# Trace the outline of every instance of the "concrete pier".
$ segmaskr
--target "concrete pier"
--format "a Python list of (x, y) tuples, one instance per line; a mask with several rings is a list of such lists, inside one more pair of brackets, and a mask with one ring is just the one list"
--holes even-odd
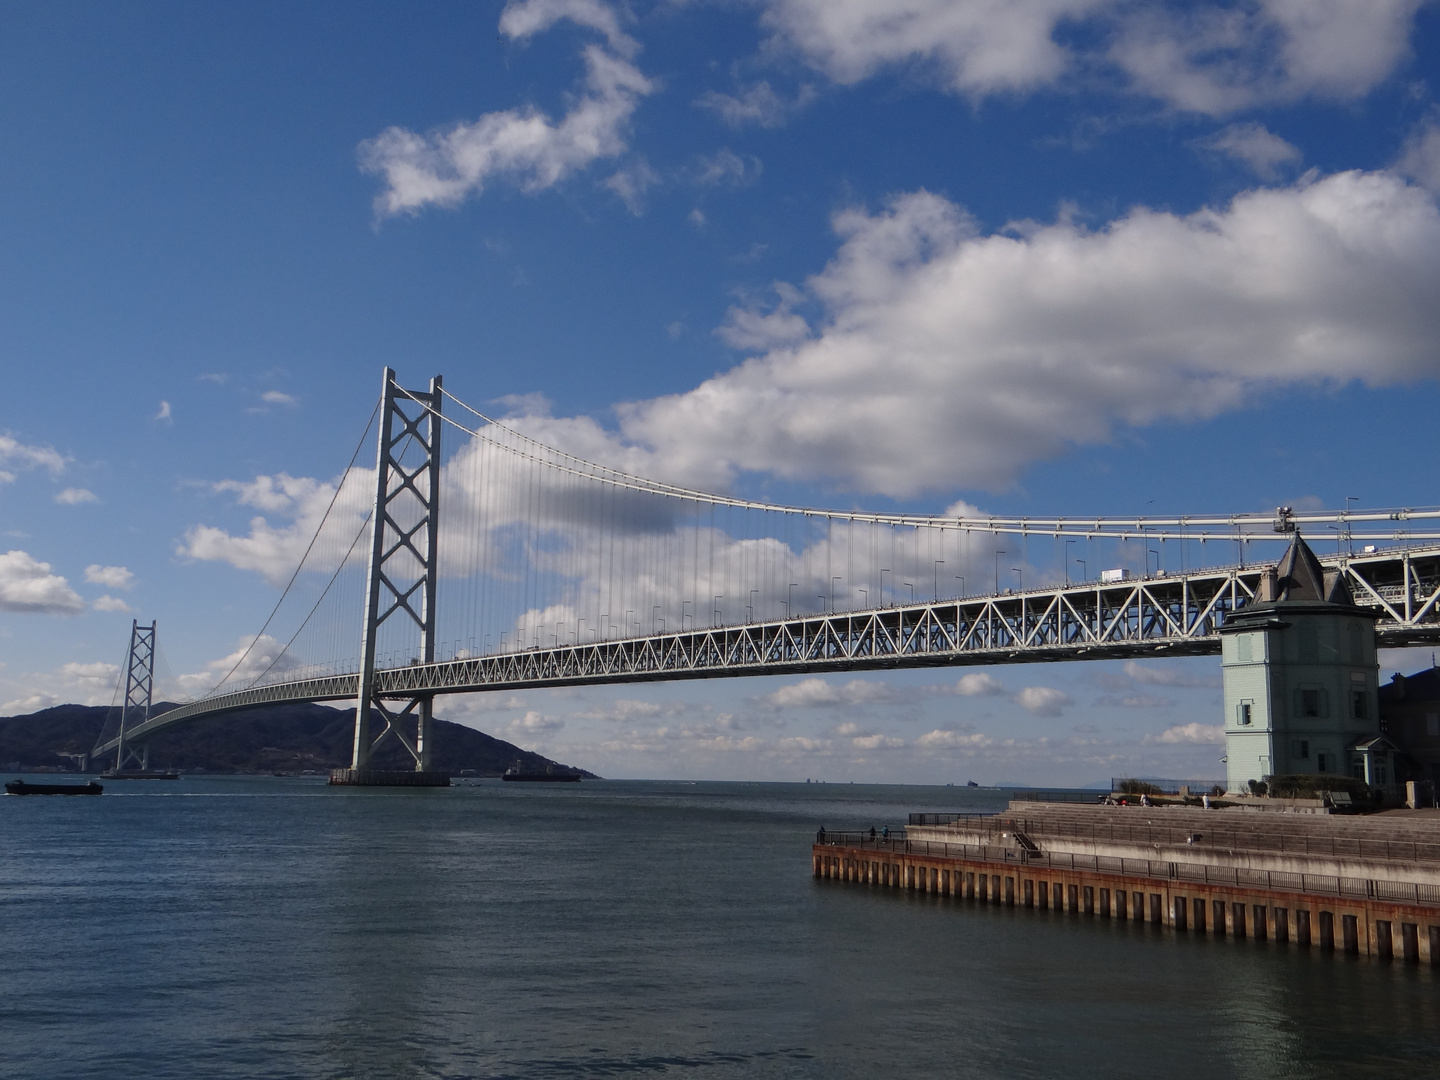
[(451, 783), (448, 773), (431, 771), (392, 771), (340, 768), (331, 771), (329, 784), (337, 786), (430, 787), (449, 787)]
[(983, 902), (1170, 926), (1174, 930), (1262, 940), (1415, 963), (1440, 965), (1440, 844), (1428, 844), (1433, 824), (1414, 831), (1375, 819), (1324, 819), (1295, 833), (1269, 815), (1253, 836), (1251, 820), (1223, 819), (1223, 812), (1188, 811), (1152, 808), (1071, 807), (1062, 812), (1016, 804), (1009, 813), (909, 827), (906, 837), (871, 839), (868, 833), (829, 833), (811, 848), (814, 876)]

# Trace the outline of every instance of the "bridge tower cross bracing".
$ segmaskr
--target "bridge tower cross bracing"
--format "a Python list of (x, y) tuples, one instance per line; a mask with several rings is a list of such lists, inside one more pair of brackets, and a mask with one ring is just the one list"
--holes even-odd
[[(127, 746), (125, 739), (127, 725), (134, 727), (145, 723), (150, 717), (153, 700), (153, 677), (156, 646), (156, 622), (152, 621), (149, 627), (142, 627), (137, 620), (132, 620), (132, 632), (126, 666), (126, 686), (121, 708), (115, 771), (120, 772), (126, 768), (129, 759), (133, 758), (143, 772), (149, 768), (149, 740), (141, 742), (138, 754), (133, 746)], [(134, 719), (131, 712), (139, 712), (139, 720)]]
[[(433, 694), (411, 696), (400, 709), (375, 694), (378, 631), (389, 619), (409, 620), (419, 632), (417, 662), (434, 663), (441, 451), (441, 376), (433, 377), (426, 392), (405, 390), (398, 385), (393, 368), (385, 368), (377, 453), (377, 474), (363, 624), (351, 769), (358, 775), (364, 772), (374, 751), (393, 734), (414, 760), (417, 774), (430, 771)], [(374, 708), (385, 720), (384, 730), (372, 738), (370, 709)], [(407, 718), (414, 718), (413, 740), (402, 728)]]

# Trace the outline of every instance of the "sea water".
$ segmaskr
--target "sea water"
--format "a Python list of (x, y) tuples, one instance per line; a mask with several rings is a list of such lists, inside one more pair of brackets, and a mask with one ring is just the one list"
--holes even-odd
[(56, 1078), (865, 1077), (1349, 1078), (1440, 1075), (1440, 989), (1431, 970), (1267, 942), (1218, 938), (1072, 914), (1008, 908), (811, 877), (814, 830), (902, 826), (908, 810), (1000, 810), (1007, 793), (950, 788), (606, 781), (554, 785), (467, 781), (447, 790), (330, 788), (306, 778), (186, 777), (177, 782), (111, 782), (101, 798), (0, 798), (0, 1076)]

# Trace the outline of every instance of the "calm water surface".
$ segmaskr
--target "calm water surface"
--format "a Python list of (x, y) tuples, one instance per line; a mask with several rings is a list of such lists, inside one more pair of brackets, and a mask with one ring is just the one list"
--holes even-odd
[(1053, 913), (998, 908), (810, 878), (809, 847), (815, 830), (902, 824), (909, 809), (999, 810), (1004, 795), (947, 788), (605, 781), (553, 786), (477, 782), (442, 791), (328, 789), (318, 780), (189, 777), (173, 784), (111, 783), (101, 799), (0, 798), (0, 1074), (21, 1077), (453, 1078), (470, 1077), (1108, 1077), (1284, 1078), (1440, 1076), (1440, 989), (1429, 970)]

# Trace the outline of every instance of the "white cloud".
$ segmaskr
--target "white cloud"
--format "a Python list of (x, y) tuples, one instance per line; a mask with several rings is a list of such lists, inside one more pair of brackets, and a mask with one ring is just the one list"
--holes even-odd
[(64, 577), (52, 573), (50, 564), (37, 561), (24, 551), (12, 550), (0, 556), (0, 611), (49, 614), (72, 615), (82, 612), (85, 607), (84, 601), (69, 585)]
[(764, 703), (778, 708), (797, 707), (851, 706), (892, 700), (895, 696), (892, 688), (883, 683), (855, 678), (844, 684), (833, 684), (819, 678), (807, 678), (798, 683), (782, 687), (763, 698)]
[(133, 586), (134, 574), (125, 567), (121, 566), (103, 566), (99, 564), (91, 564), (85, 568), (84, 574), (86, 583), (102, 585), (107, 588), (118, 589), (128, 589)]
[(7, 716), (25, 715), (47, 709), (61, 703), (61, 699), (54, 694), (41, 692), (29, 695), (9, 701), (0, 706), (0, 715)]
[(501, 15), (500, 30), (513, 40), (521, 41), (548, 30), (558, 22), (567, 19), (579, 25), (600, 32), (615, 52), (626, 56), (637, 50), (636, 43), (622, 32), (615, 10), (602, 0), (510, 0)]
[(1299, 149), (1258, 123), (1241, 123), (1230, 125), (1207, 137), (1196, 141), (1194, 145), (1198, 148), (1226, 155), (1244, 163), (1258, 176), (1266, 180), (1274, 180), (1279, 176), (1282, 166), (1298, 164), (1302, 157)]
[(1003, 684), (993, 676), (985, 672), (970, 672), (960, 677), (955, 684), (954, 691), (958, 696), (993, 696), (1003, 694), (1004, 690)]
[(1073, 699), (1067, 694), (1055, 688), (1036, 686), (1024, 688), (1014, 695), (1013, 700), (1022, 707), (1038, 716), (1047, 717), (1057, 717), (1062, 715), (1064, 708), (1073, 703)]
[(122, 599), (108, 595), (103, 595), (92, 603), (93, 610), (105, 612), (129, 612), (133, 609)]
[(298, 404), (297, 399), (292, 395), (276, 390), (265, 391), (261, 396), (261, 400), (266, 404), (293, 407)]
[(1193, 723), (1171, 727), (1156, 735), (1146, 737), (1145, 743), (1172, 744), (1224, 745), (1224, 727)]
[(65, 488), (54, 496), (54, 501), (59, 504), (66, 505), (74, 505), (98, 502), (98, 497), (92, 492), (85, 488)]
[(639, 216), (643, 213), (645, 192), (660, 182), (660, 177), (643, 158), (638, 158), (628, 166), (618, 171), (602, 183), (607, 188), (617, 195), (633, 215)]
[[(925, 191), (899, 196), (880, 214), (851, 210), (836, 215), (841, 251), (807, 286), (827, 314), (809, 338), (790, 291), (771, 315), (739, 308), (721, 333), (765, 351), (688, 392), (620, 406), (621, 440), (592, 427), (587, 448), (609, 460), (627, 453), (631, 469), (720, 482), (745, 469), (903, 496), (927, 488), (1008, 485), (1029, 465), (1080, 445), (1107, 441), (1117, 426), (1206, 419), (1284, 387), (1359, 381), (1379, 387), (1440, 372), (1432, 342), (1440, 335), (1440, 214), (1429, 194), (1390, 173), (1348, 172), (1240, 194), (1227, 207), (1181, 215), (1138, 208), (1094, 232), (1065, 220), (983, 235), (959, 207)], [(548, 421), (556, 439), (580, 434), (581, 422)]]
[(120, 669), (114, 663), (96, 662), (69, 662), (54, 670), (29, 674), (25, 678), (27, 694), (0, 705), (0, 714), (13, 715), (34, 712), (63, 703), (98, 705), (111, 703)]
[(1154, 709), (1171, 707), (1175, 704), (1173, 700), (1154, 695), (1140, 693), (1127, 695), (1119, 697), (1108, 696), (1097, 699), (1094, 704), (1098, 707), (1115, 708), (1135, 708)]
[(762, 350), (794, 345), (807, 339), (811, 331), (806, 319), (790, 310), (804, 299), (803, 292), (787, 282), (776, 282), (773, 287), (778, 297), (777, 304), (767, 312), (753, 304), (730, 309), (724, 323), (717, 331), (720, 337), (734, 348), (745, 350)]
[(1218, 672), (1213, 671), (1201, 674), (1193, 666), (1173, 667), (1153, 662), (1147, 664), (1131, 660), (1125, 662), (1123, 670), (1126, 675), (1138, 683), (1159, 686), (1183, 688), (1220, 688), (1221, 678)]
[[(23, 443), (10, 436), (0, 434), (0, 464), (12, 468), (44, 468), (54, 475), (62, 474), (67, 464), (67, 459), (52, 448), (31, 445)], [(15, 474), (7, 470), (0, 472), (0, 483), (14, 482)]]
[(714, 154), (697, 158), (695, 167), (690, 174), (691, 181), (698, 186), (716, 186), (720, 185), (741, 186), (752, 183), (763, 173), (763, 166), (760, 160), (754, 157), (743, 157), (728, 148), (723, 148)]
[(1416, 130), (1407, 140), (1401, 156), (1396, 165), (1397, 171), (1411, 177), (1434, 193), (1440, 194), (1440, 120), (1433, 118)]
[(1297, 0), (1254, 0), (1236, 6), (1205, 4), (1176, 9), (1153, 3), (1122, 19), (1109, 56), (1128, 74), (1136, 91), (1153, 95), (1180, 109), (1218, 116), (1260, 104), (1290, 102), (1306, 97), (1335, 100), (1357, 99), (1385, 79), (1408, 53), (1408, 35), (1421, 0), (1328, 0), (1322, 4)]
[(915, 741), (917, 745), (930, 749), (957, 749), (971, 752), (991, 746), (993, 742), (992, 738), (982, 733), (961, 733), (950, 730), (936, 729), (918, 737)]
[(732, 96), (711, 90), (696, 100), (695, 105), (714, 111), (726, 125), (737, 128), (752, 124), (764, 128), (775, 128), (783, 125), (792, 114), (811, 102), (816, 95), (813, 88), (804, 87), (794, 101), (788, 101), (775, 91), (767, 81), (760, 81)]
[(152, 421), (161, 422), (170, 422), (172, 419), (172, 411), (170, 403), (166, 400), (161, 400), (156, 414), (152, 417)]
[(230, 654), (207, 663), (202, 671), (177, 675), (171, 684), (156, 687), (156, 695), (184, 699), (208, 692), (224, 679), (227, 689), (239, 689), (264, 676), (269, 680), (282, 678), (301, 666), (287, 654), (284, 644), (267, 634), (243, 636)]
[[(1420, 0), (1244, 0), (1235, 4), (1204, 3), (1170, 5), (1152, 0), (980, 0), (963, 4), (945, 0), (767, 0), (762, 20), (775, 37), (835, 81), (848, 84), (900, 66), (931, 74), (940, 85), (973, 98), (1063, 85), (1076, 70), (1111, 71), (1128, 91), (1154, 97), (1178, 109), (1216, 115), (1268, 102), (1291, 102), (1307, 96), (1336, 100), (1358, 98), (1389, 76), (1408, 53), (1407, 40)], [(753, 102), (714, 95), (712, 107), (738, 121), (769, 115), (763, 94)], [(1055, 32), (1063, 26), (1079, 30), (1058, 41)]]
[(855, 748), (864, 750), (885, 749), (897, 749), (905, 746), (905, 741), (901, 738), (879, 734), (875, 734), (852, 738), (851, 743)]
[(508, 724), (504, 730), (513, 738), (526, 738), (547, 735), (560, 731), (566, 726), (564, 720), (545, 715), (535, 710), (529, 710), (521, 717)]
[(943, 82), (958, 92), (975, 95), (1032, 88), (1055, 81), (1069, 65), (1066, 53), (1051, 37), (1060, 19), (1078, 16), (1105, 6), (1104, 0), (981, 0), (963, 5), (943, 0), (891, 0), (881, 5), (862, 0), (769, 0), (763, 19), (764, 24), (835, 81), (850, 85), (892, 65), (917, 63), (932, 65)]
[[(324, 520), (325, 534), (316, 544), (311, 569), (323, 572), (335, 569), (335, 562), (349, 547), (366, 514), (367, 490), (374, 489), (374, 469), (354, 469), (336, 481), (326, 482), (284, 474), (258, 476), (252, 481), (222, 481), (211, 486), (217, 492), (234, 494), (238, 503), (291, 519), (288, 524), (276, 528), (263, 516), (252, 517), (248, 535), (236, 536), (217, 526), (197, 525), (190, 528), (175, 551), (182, 557), (227, 563), (240, 569), (257, 571), (272, 585), (283, 585), (295, 569)], [(334, 511), (325, 518), (332, 499), (336, 499)], [(336, 484), (344, 485), (337, 499)], [(327, 552), (333, 561), (323, 561)]]
[(586, 69), (585, 88), (564, 117), (555, 122), (532, 106), (487, 114), (472, 123), (462, 123), (424, 135), (393, 126), (358, 148), (363, 171), (384, 177), (385, 188), (375, 201), (380, 216), (415, 213), (428, 206), (455, 207), (467, 197), (480, 194), (491, 179), (504, 176), (530, 192), (546, 189), (598, 160), (618, 157), (626, 148), (626, 127), (640, 99), (654, 90), (654, 85), (629, 61), (639, 47), (621, 31), (613, 9), (597, 0), (527, 0), (509, 4), (501, 16), (500, 30), (513, 40), (522, 41), (565, 18), (603, 34), (607, 44), (586, 46), (582, 54)]

